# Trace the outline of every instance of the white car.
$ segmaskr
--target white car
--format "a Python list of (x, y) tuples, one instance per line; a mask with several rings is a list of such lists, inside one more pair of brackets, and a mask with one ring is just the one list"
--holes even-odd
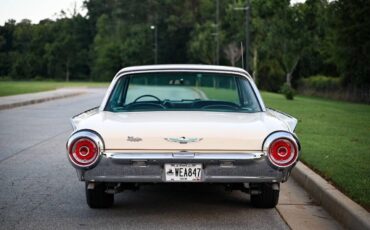
[(67, 152), (69, 161), (76, 169), (80, 180), (86, 183), (86, 196), (88, 205), (92, 208), (104, 208), (113, 205), (115, 193), (128, 189), (135, 189), (142, 184), (159, 183), (221, 183), (230, 188), (250, 193), (252, 205), (262, 208), (271, 208), (276, 206), (279, 196), (280, 183), (287, 180), (300, 155), (300, 144), (294, 132), (297, 123), (296, 119), (286, 114), (266, 108), (258, 90), (249, 74), (241, 68), (205, 65), (155, 65), (124, 68), (119, 71), (113, 80), (100, 106), (72, 117), (73, 132), (67, 141)]

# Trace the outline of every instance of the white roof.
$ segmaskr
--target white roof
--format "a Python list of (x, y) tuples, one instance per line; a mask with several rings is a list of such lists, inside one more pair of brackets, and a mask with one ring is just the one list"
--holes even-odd
[(125, 72), (147, 71), (156, 70), (154, 71), (163, 70), (195, 70), (216, 71), (220, 71), (235, 72), (244, 74), (250, 77), (250, 75), (243, 69), (236, 67), (227, 66), (213, 65), (190, 64), (189, 64), (166, 64), (162, 65), (151, 65), (135, 66), (123, 68), (118, 72), (116, 76), (117, 76)]

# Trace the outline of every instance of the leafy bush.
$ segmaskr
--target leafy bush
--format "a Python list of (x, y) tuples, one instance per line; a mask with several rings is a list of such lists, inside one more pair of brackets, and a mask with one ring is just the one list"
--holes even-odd
[(302, 79), (300, 83), (300, 87), (307, 89), (319, 91), (336, 90), (340, 88), (341, 88), (341, 83), (342, 79), (337, 77), (332, 77), (319, 75), (317, 76), (313, 76), (308, 78)]
[(292, 100), (294, 99), (295, 91), (293, 88), (286, 83), (284, 83), (280, 89), (280, 93), (284, 94), (287, 100)]
[(320, 76), (314, 76), (307, 78), (301, 79), (298, 83), (298, 90), (300, 94), (310, 96), (315, 96), (329, 98), (337, 100), (343, 100), (348, 101), (370, 103), (370, 91), (369, 87), (365, 85), (360, 87), (358, 86), (345, 85), (344, 78), (338, 77), (333, 77), (318, 75)]

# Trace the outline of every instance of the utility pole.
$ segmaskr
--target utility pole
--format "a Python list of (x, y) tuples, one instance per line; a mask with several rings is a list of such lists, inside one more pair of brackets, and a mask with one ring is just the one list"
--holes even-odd
[(247, 0), (247, 5), (244, 7), (234, 7), (234, 10), (244, 10), (245, 12), (246, 33), (245, 50), (245, 70), (248, 71), (249, 71), (249, 59), (250, 41), (250, 25), (249, 27), (250, 19), (250, 11), (251, 7), (250, 4), (250, 0)]
[(154, 30), (154, 63), (157, 64), (158, 62), (158, 32), (157, 32), (158, 30), (156, 25), (151, 25), (150, 28), (152, 30)]

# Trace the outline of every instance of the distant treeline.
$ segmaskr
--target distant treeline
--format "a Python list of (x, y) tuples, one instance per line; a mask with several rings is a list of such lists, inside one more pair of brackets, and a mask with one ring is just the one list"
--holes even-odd
[(304, 79), (318, 75), (340, 77), (341, 86), (368, 90), (370, 85), (370, 1), (366, 0), (308, 0), (304, 3), (291, 5), (289, 0), (142, 0), (87, 0), (84, 4), (87, 10), (86, 17), (76, 13), (65, 14), (55, 21), (46, 19), (37, 24), (32, 24), (26, 19), (19, 22), (10, 19), (4, 26), (0, 26), (0, 76), (16, 80), (41, 79), (109, 81), (120, 68), (133, 65), (153, 64), (155, 60), (154, 50), (157, 42), (157, 63), (198, 63), (242, 66), (242, 53), (245, 61), (245, 50), (246, 24), (246, 8), (250, 14), (249, 26), (250, 32), (250, 41), (248, 52), (250, 71), (261, 88), (277, 91), (284, 82), (295, 87)]

